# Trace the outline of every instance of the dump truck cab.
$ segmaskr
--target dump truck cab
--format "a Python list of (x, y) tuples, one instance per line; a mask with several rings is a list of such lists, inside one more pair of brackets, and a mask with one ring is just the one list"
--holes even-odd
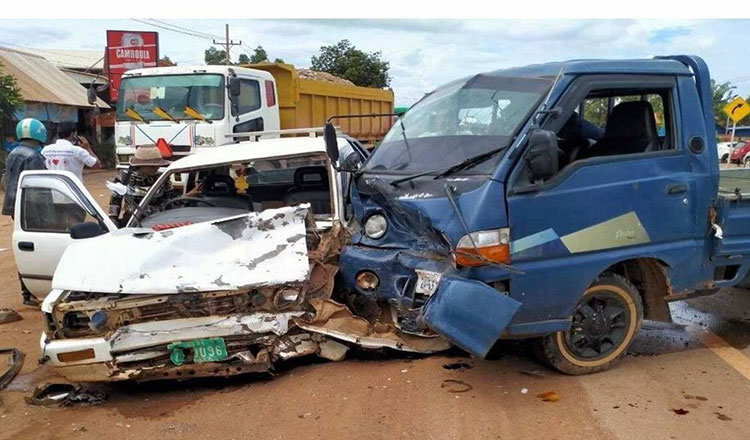
[[(541, 359), (564, 372), (578, 374), (605, 370), (624, 353), (644, 319), (671, 320), (667, 301), (713, 292), (717, 287), (739, 282), (749, 270), (744, 247), (736, 245), (732, 270), (726, 269), (730, 251), (718, 258), (716, 233), (723, 219), (716, 216), (719, 176), (709, 74), (705, 63), (699, 57), (679, 56), (642, 60), (585, 60), (527, 66), (483, 73), (449, 83), (426, 95), (400, 119), (358, 172), (352, 196), (354, 213), (362, 227), (340, 258), (345, 288), (364, 298), (398, 304), (400, 322), (416, 331), (433, 330), (475, 355), (484, 357), (498, 338), (538, 338)], [(737, 219), (732, 225), (735, 239), (744, 242), (744, 232)]]
[(187, 155), (196, 148), (222, 145), (241, 140), (231, 137), (232, 133), (272, 131), (280, 129), (276, 82), (271, 74), (260, 70), (228, 66), (175, 66), (130, 70), (123, 75), (117, 107), (115, 133), (118, 168), (126, 168), (136, 146), (148, 144), (167, 144), (172, 154), (170, 159), (175, 160)]

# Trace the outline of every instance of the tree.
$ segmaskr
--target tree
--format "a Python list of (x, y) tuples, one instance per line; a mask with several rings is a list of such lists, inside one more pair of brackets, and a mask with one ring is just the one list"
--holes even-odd
[(0, 132), (3, 133), (7, 132), (5, 125), (11, 122), (16, 111), (24, 104), (20, 89), (17, 84), (16, 78), (10, 74), (3, 74), (2, 68), (4, 68), (0, 62)]
[(158, 60), (158, 66), (163, 66), (167, 67), (172, 66), (176, 66), (177, 64), (170, 59), (167, 55), (164, 55), (163, 57)]
[(731, 84), (730, 82), (718, 83), (713, 79), (711, 79), (711, 84), (713, 95), (713, 110), (716, 123), (720, 126), (724, 126), (726, 123), (726, 116), (722, 109), (728, 104), (733, 94), (733, 91), (736, 87)]
[(268, 62), (269, 60), (267, 53), (263, 47), (259, 45), (254, 50), (254, 52), (250, 59), (250, 63), (255, 63)]
[(389, 62), (381, 60), (381, 51), (367, 53), (354, 47), (348, 40), (344, 39), (334, 45), (320, 47), (320, 55), (311, 57), (311, 69), (327, 72), (338, 77), (346, 79), (359, 86), (383, 88), (390, 85)]
[(274, 61), (274, 63), (285, 63), (283, 59), (279, 58), (275, 58)]
[(211, 65), (221, 65), (226, 63), (227, 55), (226, 50), (219, 50), (214, 47), (212, 47), (204, 51), (204, 59), (206, 64)]
[(237, 64), (241, 65), (248, 64), (251, 62), (250, 59), (247, 54), (242, 53), (242, 54), (239, 55), (238, 62)]

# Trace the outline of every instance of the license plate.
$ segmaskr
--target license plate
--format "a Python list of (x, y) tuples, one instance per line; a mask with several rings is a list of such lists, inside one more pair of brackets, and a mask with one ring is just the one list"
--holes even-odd
[(415, 292), (420, 294), (431, 295), (435, 293), (438, 287), (441, 278), (441, 274), (436, 272), (421, 270), (417, 269), (416, 271), (418, 278), (415, 288)]
[(185, 359), (185, 350), (192, 349), (193, 353), (193, 362), (197, 363), (214, 362), (226, 359), (228, 356), (225, 343), (223, 338), (209, 338), (207, 339), (202, 339), (170, 344), (168, 348), (170, 351), (170, 358), (175, 365), (182, 365)]

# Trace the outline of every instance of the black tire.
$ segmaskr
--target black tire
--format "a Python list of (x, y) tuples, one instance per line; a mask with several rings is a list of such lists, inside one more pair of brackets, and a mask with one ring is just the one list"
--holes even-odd
[(641, 297), (634, 285), (621, 275), (609, 273), (597, 278), (584, 293), (575, 310), (570, 330), (547, 335), (536, 341), (535, 351), (542, 361), (561, 372), (572, 375), (591, 374), (609, 369), (622, 357), (634, 339), (641, 327), (643, 316), (643, 306)]
[(726, 154), (722, 156), (720, 160), (721, 163), (728, 163), (729, 161), (729, 156), (730, 155)]
[(743, 165), (744, 168), (750, 168), (750, 157), (749, 157), (745, 159)]

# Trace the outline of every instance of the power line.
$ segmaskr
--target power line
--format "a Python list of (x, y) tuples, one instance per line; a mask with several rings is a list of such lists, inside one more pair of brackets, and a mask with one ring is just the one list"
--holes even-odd
[(199, 38), (208, 40), (212, 40), (212, 38), (201, 34), (190, 31), (185, 31), (171, 28), (161, 25), (142, 20), (131, 18), (131, 20), (144, 24), (158, 28), (174, 32)]
[(147, 20), (165, 25), (174, 28), (178, 30), (186, 31), (192, 34), (197, 34), (205, 36), (207, 38), (223, 38), (223, 37), (194, 30), (187, 28), (174, 24), (160, 20), (149, 18)]

